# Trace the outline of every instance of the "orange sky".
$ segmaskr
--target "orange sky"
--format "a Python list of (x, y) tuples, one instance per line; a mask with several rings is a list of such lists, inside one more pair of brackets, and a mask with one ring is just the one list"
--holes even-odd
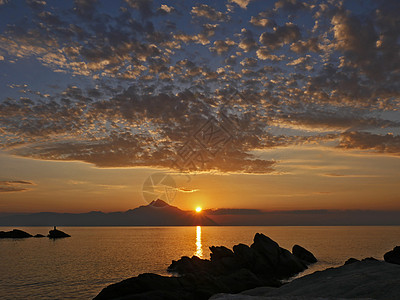
[[(206, 208), (255, 208), (265, 210), (348, 209), (399, 210), (398, 185), (400, 181), (400, 161), (399, 157), (356, 151), (347, 151), (325, 148), (321, 146), (302, 146), (281, 148), (265, 151), (258, 151), (257, 155), (278, 161), (275, 172), (265, 175), (223, 174), (191, 174), (190, 179), (178, 173), (171, 173), (177, 187), (188, 191), (178, 191), (171, 204), (189, 210), (199, 206)], [(22, 178), (34, 184), (13, 184), (26, 189), (25, 191), (0, 193), (0, 212), (34, 212), (45, 211), (68, 212), (83, 212), (98, 210), (106, 212), (127, 210), (147, 203), (142, 194), (143, 183), (150, 174), (169, 170), (134, 168), (98, 168), (88, 163), (44, 161), (25, 158), (18, 158), (2, 153), (0, 157), (0, 178), (6, 176), (15, 180)]]

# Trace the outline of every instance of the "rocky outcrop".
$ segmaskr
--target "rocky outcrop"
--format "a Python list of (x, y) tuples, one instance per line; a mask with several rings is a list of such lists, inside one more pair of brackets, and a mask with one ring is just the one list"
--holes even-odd
[(48, 237), (52, 239), (54, 239), (70, 237), (70, 235), (62, 231), (58, 230), (55, 227), (54, 229), (49, 231)]
[(195, 256), (191, 257), (185, 256), (178, 260), (172, 262), (168, 268), (169, 272), (179, 275), (181, 277), (168, 277), (151, 274), (144, 274), (109, 286), (102, 290), (95, 299), (112, 299), (116, 298), (143, 299), (188, 299), (207, 299), (213, 294), (222, 292), (229, 293), (237, 293), (244, 290), (261, 286), (270, 286), (277, 287), (281, 285), (280, 279), (291, 277), (307, 268), (305, 263), (287, 250), (282, 248), (274, 241), (262, 234), (257, 233), (251, 246), (240, 244), (234, 246), (233, 251), (223, 246), (210, 246), (210, 260), (202, 259)]
[(32, 237), (32, 235), (24, 231), (16, 229), (14, 229), (14, 230), (6, 232), (4, 231), (0, 231), (0, 238), (14, 238), (12, 239), (27, 238)]
[(41, 234), (37, 234), (32, 237), (37, 238), (41, 238), (45, 237), (45, 236)]
[(390, 251), (385, 254), (384, 255), (384, 260), (389, 263), (396, 264), (400, 265), (400, 246), (396, 246), (393, 250)]
[(294, 280), (278, 288), (266, 287), (261, 287), (245, 291), (238, 294), (221, 294), (215, 295), (209, 299), (212, 300), (279, 300), (332, 299), (370, 299), (395, 300), (399, 299), (400, 291), (400, 266), (384, 262), (371, 259), (363, 259), (363, 260), (335, 268), (330, 268), (326, 270), (317, 272)]
[(292, 253), (298, 258), (300, 259), (307, 264), (316, 263), (317, 261), (317, 260), (313, 254), (309, 251), (302, 247), (298, 245), (294, 245), (292, 249)]

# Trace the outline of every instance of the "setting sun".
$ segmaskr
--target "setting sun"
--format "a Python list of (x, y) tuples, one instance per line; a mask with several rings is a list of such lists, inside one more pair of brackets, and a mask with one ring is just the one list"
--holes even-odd
[(196, 207), (195, 211), (198, 213), (202, 211), (202, 208), (200, 207)]

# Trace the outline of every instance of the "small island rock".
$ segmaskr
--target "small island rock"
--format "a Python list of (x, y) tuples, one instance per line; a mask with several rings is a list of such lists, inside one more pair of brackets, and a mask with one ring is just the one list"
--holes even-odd
[(63, 238), (70, 237), (70, 235), (62, 231), (56, 229), (56, 227), (54, 227), (54, 229), (49, 231), (48, 237), (52, 239)]
[(15, 238), (13, 239), (22, 238), (27, 238), (32, 237), (32, 235), (24, 231), (16, 229), (14, 229), (14, 230), (6, 232), (2, 231), (0, 231), (0, 238)]
[(37, 234), (32, 237), (36, 238), (40, 238), (45, 237), (45, 236), (41, 234)]

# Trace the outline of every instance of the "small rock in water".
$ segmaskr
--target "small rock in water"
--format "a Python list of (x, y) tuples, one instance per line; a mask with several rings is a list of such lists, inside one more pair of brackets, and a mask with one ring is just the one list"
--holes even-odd
[(54, 229), (49, 231), (48, 237), (52, 239), (61, 238), (70, 237), (70, 235), (65, 233), (65, 232), (55, 229), (57, 228), (55, 226)]
[(36, 238), (40, 238), (45, 237), (45, 236), (41, 234), (37, 234), (32, 237)]
[(32, 235), (28, 233), (21, 230), (15, 229), (14, 230), (6, 232), (2, 231), (0, 231), (0, 238), (27, 238), (32, 237)]

